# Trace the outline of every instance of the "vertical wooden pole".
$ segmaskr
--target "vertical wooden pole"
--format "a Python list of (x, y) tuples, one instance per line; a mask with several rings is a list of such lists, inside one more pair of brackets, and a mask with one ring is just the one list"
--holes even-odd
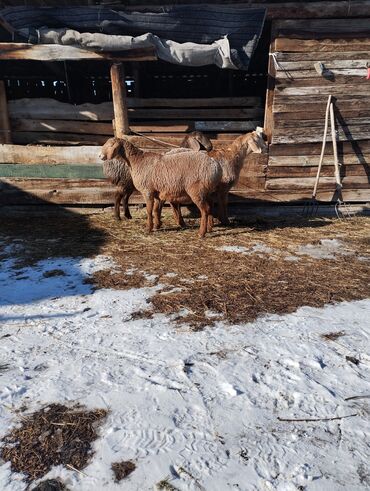
[(11, 128), (10, 124), (8, 111), (6, 94), (4, 81), (0, 80), (0, 143), (12, 143), (11, 134)]
[(112, 64), (110, 72), (112, 88), (112, 94), (115, 123), (115, 134), (119, 139), (130, 133), (128, 118), (126, 91), (124, 77), (124, 73), (122, 63), (115, 64)]

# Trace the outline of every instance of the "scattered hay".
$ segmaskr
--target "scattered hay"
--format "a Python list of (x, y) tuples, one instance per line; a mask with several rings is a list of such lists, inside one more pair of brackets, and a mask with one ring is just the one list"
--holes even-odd
[(111, 467), (115, 476), (115, 482), (119, 482), (128, 476), (136, 469), (136, 465), (134, 462), (130, 461), (122, 461), (120, 462), (112, 463)]
[(12, 471), (25, 474), (27, 481), (39, 479), (49, 471), (52, 466), (61, 465), (79, 470), (83, 469), (89, 461), (93, 453), (91, 447), (92, 442), (97, 438), (97, 427), (107, 415), (106, 411), (101, 409), (90, 411), (78, 407), (70, 408), (60, 404), (52, 404), (23, 418), (20, 427), (14, 428), (9, 434), (4, 437), (4, 443), (0, 451), (0, 456), (6, 461), (10, 461)]
[(33, 488), (33, 491), (68, 491), (68, 489), (63, 482), (58, 479), (49, 479), (39, 483), (36, 487)]
[(328, 341), (334, 341), (341, 337), (345, 335), (345, 332), (343, 331), (339, 331), (337, 332), (332, 332), (324, 334), (321, 335), (321, 338)]
[(169, 479), (164, 479), (162, 480), (156, 484), (156, 486), (158, 490), (171, 491), (179, 491), (179, 489), (172, 485), (168, 480)]
[[(260, 220), (234, 222), (233, 226), (226, 228), (218, 226), (201, 241), (192, 227), (197, 225), (194, 219), (186, 219), (190, 226), (187, 230), (177, 230), (168, 211), (164, 213), (164, 229), (149, 235), (144, 230), (145, 210), (134, 214), (136, 218), (128, 222), (116, 222), (110, 215), (104, 214), (86, 217), (89, 232), (82, 236), (78, 220), (71, 219), (59, 221), (54, 236), (56, 242), (49, 242), (44, 255), (59, 256), (102, 254), (113, 257), (122, 272), (100, 271), (87, 280), (98, 288), (130, 289), (157, 284), (163, 285), (151, 299), (151, 310), (137, 313), (133, 318), (147, 318), (158, 313), (170, 314), (180, 324), (188, 323), (196, 330), (220, 320), (234, 324), (252, 321), (261, 315), (273, 313), (282, 314), (293, 312), (302, 306), (320, 307), (335, 302), (358, 300), (369, 297), (370, 289), (368, 278), (370, 239), (370, 219), (365, 217), (343, 220), (315, 218), (310, 219)], [(26, 258), (41, 258), (40, 237), (45, 237), (49, 231), (43, 221), (37, 224), (27, 218), (18, 218), (15, 239), (20, 239), (20, 229), (27, 246)], [(351, 254), (347, 256), (339, 255), (324, 259), (301, 255), (294, 261), (289, 261), (302, 246), (337, 239)], [(247, 255), (219, 250), (225, 248), (253, 250), (257, 244), (273, 252)], [(8, 242), (12, 236), (13, 228), (5, 229)]]

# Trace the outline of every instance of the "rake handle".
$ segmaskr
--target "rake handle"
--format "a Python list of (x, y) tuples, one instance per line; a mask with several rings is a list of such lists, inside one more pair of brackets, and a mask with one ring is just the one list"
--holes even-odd
[(313, 191), (312, 198), (316, 198), (317, 190), (319, 182), (319, 180), (324, 156), (327, 137), (329, 119), (329, 115), (330, 109), (332, 106), (332, 95), (329, 95), (328, 98), (325, 116), (325, 123), (324, 130), (322, 147), (315, 182)]

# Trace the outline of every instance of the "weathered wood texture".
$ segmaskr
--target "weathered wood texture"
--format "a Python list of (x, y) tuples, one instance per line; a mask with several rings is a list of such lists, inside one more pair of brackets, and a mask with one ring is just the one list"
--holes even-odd
[(78, 60), (102, 60), (125, 61), (152, 61), (157, 59), (153, 49), (149, 48), (148, 49), (132, 50), (121, 52), (100, 52), (82, 49), (76, 47), (53, 44), (41, 44), (13, 43), (0, 43), (0, 60), (18, 60), (57, 61)]
[(11, 143), (11, 131), (8, 111), (7, 96), (6, 98), (5, 86), (4, 82), (0, 79), (0, 143)]
[[(304, 2), (300, 1), (290, 2), (247, 2), (244, 0), (233, 0), (225, 2), (225, 0), (216, 0), (211, 4), (231, 4), (236, 8), (258, 8), (265, 7), (267, 11), (267, 19), (283, 19), (287, 18), (294, 19), (331, 18), (344, 17), (348, 18), (365, 17), (370, 17), (370, 4), (369, 0), (351, 0), (350, 2), (342, 1), (321, 1), (319, 8), (316, 2)], [(124, 5), (114, 4), (115, 9), (124, 9), (129, 8), (135, 10), (149, 8), (151, 11), (156, 10), (160, 11), (163, 5), (173, 4), (174, 2), (170, 0), (156, 0), (151, 2), (132, 0), (128, 3), (124, 1)], [(176, 1), (175, 3), (193, 4), (198, 5), (200, 0), (185, 0), (182, 2)]]
[[(358, 190), (357, 199), (360, 195), (366, 202), (370, 199), (370, 82), (366, 80), (367, 66), (370, 56), (369, 18), (355, 20), (343, 19), (294, 21), (288, 20), (275, 21), (273, 26), (274, 48), (271, 52), (274, 80), (272, 109), (273, 131), (266, 174), (266, 191), (273, 193), (286, 191), (292, 193), (298, 191), (312, 192), (320, 153), (324, 127), (325, 111), (328, 95), (332, 95), (335, 103), (336, 137), (338, 147), (341, 177), (344, 189)], [(319, 186), (319, 198), (325, 195), (326, 190), (331, 190), (335, 200), (334, 158), (330, 131), (329, 133)], [(322, 75), (314, 67), (319, 61), (325, 66)]]
[[(159, 138), (174, 144), (179, 144), (184, 135), (177, 135), (178, 141), (172, 143), (171, 138), (177, 134), (197, 130), (205, 132), (214, 140), (214, 133), (222, 132), (226, 136), (253, 130), (262, 124), (263, 111), (260, 97), (241, 97), (231, 98), (221, 97), (205, 99), (149, 99), (127, 98), (129, 127), (132, 132), (149, 133), (155, 138)], [(21, 144), (82, 145), (100, 145), (115, 132), (113, 127), (122, 126), (122, 134), (128, 133), (128, 124), (121, 118), (122, 111), (117, 109), (119, 117), (112, 127), (112, 121), (115, 116), (112, 101), (94, 105), (89, 103), (78, 106), (60, 102), (53, 99), (21, 99), (8, 102), (14, 143)]]
[(128, 114), (128, 109), (126, 99), (126, 91), (124, 73), (123, 65), (114, 63), (111, 67), (110, 72), (112, 91), (113, 106), (115, 121), (115, 136), (121, 138), (130, 133)]

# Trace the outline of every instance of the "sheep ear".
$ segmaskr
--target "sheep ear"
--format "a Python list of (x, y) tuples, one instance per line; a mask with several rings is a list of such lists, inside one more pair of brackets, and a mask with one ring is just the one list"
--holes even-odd
[(201, 148), (201, 142), (197, 139), (199, 138), (190, 138), (190, 148), (195, 151), (199, 151)]

